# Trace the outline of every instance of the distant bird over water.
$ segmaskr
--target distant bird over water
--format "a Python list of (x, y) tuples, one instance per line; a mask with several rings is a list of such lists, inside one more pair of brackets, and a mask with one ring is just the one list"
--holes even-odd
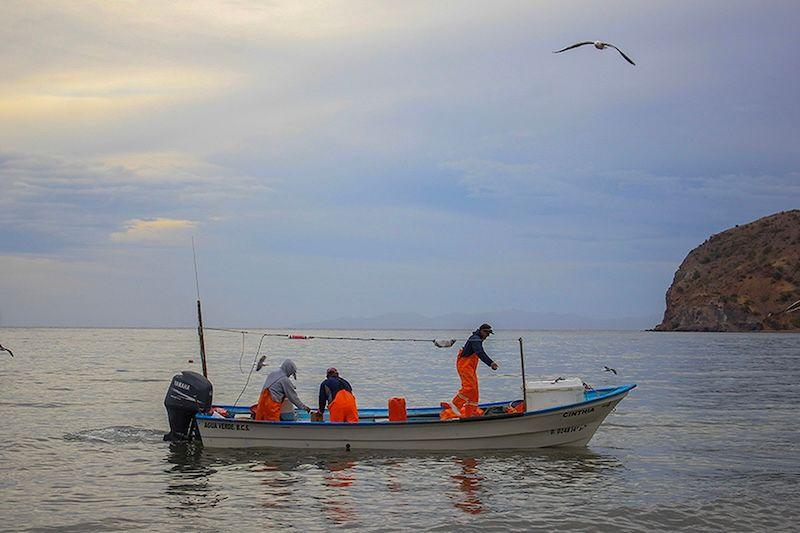
[(6, 348), (1, 345), (0, 346), (0, 351), (4, 351), (9, 353), (13, 359), (14, 356), (11, 350)]
[(617, 371), (613, 368), (607, 367), (609, 366), (604, 366), (602, 371), (611, 372), (615, 375), (617, 375)]
[(608, 47), (613, 48), (618, 51), (625, 60), (635, 67), (635, 63), (624, 53), (616, 46), (610, 43), (599, 41), (583, 41), (566, 47), (552, 53), (560, 53), (572, 49), (585, 45), (594, 45), (595, 49), (602, 50)]

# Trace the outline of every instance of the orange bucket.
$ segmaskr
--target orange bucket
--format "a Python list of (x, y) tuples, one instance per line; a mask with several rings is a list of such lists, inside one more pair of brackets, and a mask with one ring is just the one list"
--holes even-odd
[(388, 404), (389, 420), (394, 422), (407, 421), (406, 400), (402, 397), (394, 397), (389, 399)]

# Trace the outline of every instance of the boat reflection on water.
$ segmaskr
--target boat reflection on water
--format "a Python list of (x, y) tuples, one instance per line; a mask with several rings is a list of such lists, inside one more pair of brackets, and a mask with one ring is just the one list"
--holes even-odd
[(280, 509), (292, 507), (296, 493), (303, 480), (294, 470), (292, 466), (274, 462), (269, 461), (260, 461), (249, 466), (248, 472), (257, 474), (260, 487), (258, 494), (259, 505), (264, 508)]
[(348, 487), (352, 485), (355, 479), (352, 472), (347, 472), (355, 466), (355, 461), (351, 460), (333, 460), (321, 465), (326, 471), (323, 477), (325, 486), (330, 487)]
[(478, 469), (479, 463), (478, 459), (474, 457), (455, 458), (455, 462), (460, 468), (461, 472), (451, 478), (458, 482), (456, 483), (460, 493), (450, 496), (454, 500), (454, 506), (460, 510), (470, 514), (480, 514), (485, 510), (480, 497), (481, 489), (481, 482), (485, 479), (480, 474)]
[(168, 509), (178, 511), (193, 511), (199, 508), (212, 508), (228, 498), (212, 488), (209, 480), (217, 471), (212, 465), (213, 461), (203, 457), (203, 451), (202, 446), (183, 443), (170, 443), (166, 462), (171, 466), (167, 468), (168, 482), (165, 492), (171, 503), (167, 504)]
[(447, 494), (455, 508), (462, 512), (475, 515), (497, 510), (497, 506), (504, 507), (503, 494), (529, 495), (534, 493), (541, 495), (562, 493), (566, 490), (588, 490), (607, 479), (612, 471), (622, 466), (622, 462), (615, 456), (600, 454), (587, 449), (554, 449), (539, 449), (534, 452), (497, 452), (484, 454), (479, 456), (461, 455), (448, 458), (456, 467), (456, 471), (449, 477), (455, 482), (454, 489)]
[(350, 488), (356, 480), (353, 469), (357, 462), (346, 458), (333, 458), (329, 460), (316, 463), (323, 472), (322, 483), (326, 490), (324, 496), (320, 499), (322, 507), (328, 519), (337, 525), (344, 525), (355, 521), (359, 518)]
[(478, 454), (391, 452), (326, 452), (304, 450), (282, 451), (204, 449), (200, 446), (172, 445), (166, 455), (168, 508), (185, 518), (191, 518), (201, 530), (219, 514), (196, 512), (221, 507), (229, 511), (255, 512), (275, 527), (351, 527), (374, 526), (371, 516), (383, 512), (385, 517), (400, 517), (405, 521), (420, 519), (427, 512), (441, 513), (441, 520), (498, 512), (506, 508), (509, 498), (531, 499), (530, 503), (550, 501), (567, 491), (584, 494), (615, 483), (626, 475), (620, 457), (584, 449), (548, 449), (512, 452), (489, 452)]
[(403, 492), (404, 488), (403, 484), (398, 476), (398, 472), (402, 472), (404, 467), (405, 459), (401, 457), (399, 458), (388, 458), (384, 463), (386, 474), (386, 488), (391, 493), (399, 493)]

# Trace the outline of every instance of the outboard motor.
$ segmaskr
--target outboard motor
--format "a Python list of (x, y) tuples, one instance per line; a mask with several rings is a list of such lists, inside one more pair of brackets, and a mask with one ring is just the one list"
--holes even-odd
[(207, 378), (197, 372), (189, 371), (182, 371), (182, 373), (174, 376), (168, 389), (164, 402), (169, 420), (170, 432), (164, 436), (164, 441), (185, 441), (191, 439), (192, 425), (195, 414), (199, 412), (206, 412), (212, 407), (213, 386)]

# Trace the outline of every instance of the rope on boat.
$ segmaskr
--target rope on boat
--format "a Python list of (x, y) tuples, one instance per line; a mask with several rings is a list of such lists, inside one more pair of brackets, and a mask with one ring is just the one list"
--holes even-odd
[(241, 365), (244, 354), (245, 348), (245, 338), (246, 336), (244, 332), (242, 332), (242, 348), (240, 358), (238, 362), (239, 369), (241, 374), (244, 374), (244, 372)]
[(244, 334), (258, 335), (275, 337), (282, 337), (286, 338), (289, 335), (282, 333), (265, 333), (245, 330), (225, 328), (220, 328), (204, 327), (204, 330), (218, 331), (235, 333)]
[(358, 337), (317, 336), (311, 335), (259, 332), (226, 328), (220, 328), (204, 327), (205, 330), (242, 334), (242, 349), (238, 364), (241, 373), (245, 374), (242, 365), (245, 349), (245, 339), (246, 335), (260, 335), (259, 343), (251, 364), (250, 370), (247, 374), (247, 378), (243, 388), (234, 403), (235, 407), (238, 403), (248, 386), (253, 373), (256, 369), (258, 357), (265, 337), (277, 337), (286, 338), (292, 340), (311, 340), (315, 339), (330, 340), (367, 341), (402, 342), (432, 342), (436, 347), (443, 348), (448, 348), (453, 346), (457, 341), (457, 339), (432, 339), (398, 338)]
[[(267, 335), (263, 334), (259, 342), (257, 350), (254, 356), (250, 371), (248, 374), (245, 384), (239, 395), (234, 403), (234, 406), (238, 405), (238, 401), (240, 400), (248, 385), (253, 372), (256, 368), (257, 364), (256, 362), (260, 353), (261, 348), (263, 340)], [(244, 340), (244, 334), (243, 337)]]
[(219, 331), (245, 334), (261, 335), (262, 342), (264, 337), (280, 337), (292, 340), (311, 340), (315, 339), (328, 340), (368, 341), (401, 342), (432, 342), (436, 347), (443, 348), (448, 348), (453, 346), (457, 341), (457, 339), (428, 339), (406, 338), (391, 338), (369, 337), (344, 337), (330, 336), (308, 335), (292, 333), (291, 334), (279, 333), (265, 333), (224, 328), (216, 328), (206, 327), (205, 330)]
[(266, 337), (277, 337), (286, 338), (292, 340), (311, 340), (315, 339), (330, 340), (367, 341), (402, 342), (432, 342), (436, 347), (443, 348), (448, 348), (453, 346), (457, 341), (457, 339), (430, 339), (363, 337), (350, 337), (320, 336), (312, 335), (260, 332), (227, 328), (220, 328), (204, 327), (205, 330), (242, 334), (242, 349), (238, 363), (240, 371), (243, 374), (242, 362), (245, 350), (245, 335), (260, 335), (259, 343), (251, 364), (250, 370), (247, 374), (247, 378), (243, 388), (234, 403), (235, 407), (238, 403), (248, 386), (253, 373), (256, 368), (258, 358), (263, 342)]
[(206, 327), (205, 330), (242, 334), (242, 349), (239, 361), (239, 368), (241, 373), (245, 374), (241, 365), (245, 349), (245, 335), (260, 335), (258, 346), (252, 361), (250, 371), (248, 372), (246, 381), (234, 404), (236, 406), (249, 385), (250, 380), (254, 371), (260, 370), (267, 356), (265, 355), (262, 360), (257, 362), (263, 342), (266, 337), (278, 337), (293, 340), (311, 340), (315, 339), (330, 340), (363, 341), (394, 342), (432, 342), (436, 347), (443, 348), (448, 348), (453, 346), (457, 341), (457, 339), (428, 339), (406, 338), (363, 337), (335, 336), (323, 336), (311, 335), (262, 332), (244, 330), (228, 328), (218, 328)]

